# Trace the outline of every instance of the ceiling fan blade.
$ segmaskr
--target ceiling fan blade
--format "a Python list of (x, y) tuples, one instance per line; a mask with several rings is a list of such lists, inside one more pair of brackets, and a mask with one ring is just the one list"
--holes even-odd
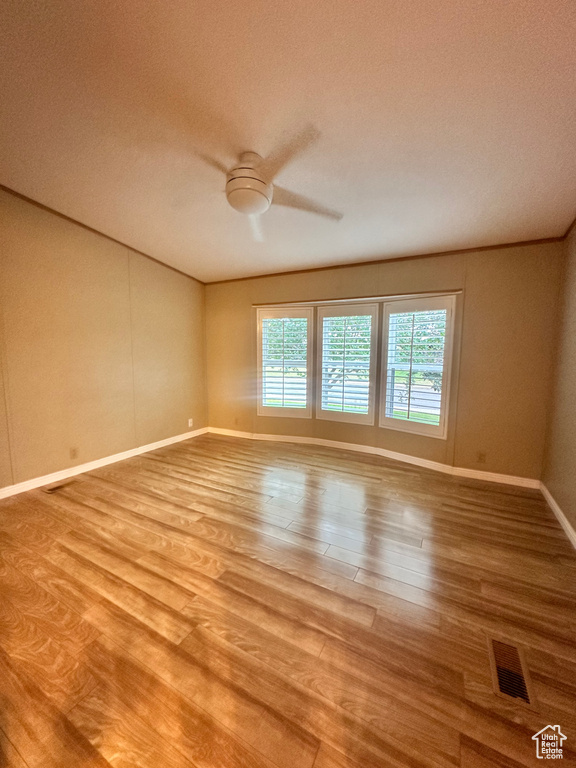
[(264, 235), (262, 227), (260, 215), (249, 215), (249, 219), (253, 238), (256, 242), (264, 242)]
[(313, 200), (304, 196), (297, 194), (278, 186), (274, 185), (273, 199), (272, 204), (289, 207), (319, 215), (338, 221), (343, 218), (343, 214), (339, 212), (321, 205)]
[(312, 125), (308, 125), (290, 141), (274, 151), (265, 159), (258, 169), (266, 179), (272, 181), (280, 171), (292, 161), (295, 157), (303, 152), (319, 138), (320, 134), (318, 130)]
[(195, 155), (207, 164), (213, 168), (226, 175), (228, 172), (228, 168), (225, 167), (221, 162), (214, 158), (201, 152), (195, 151)]

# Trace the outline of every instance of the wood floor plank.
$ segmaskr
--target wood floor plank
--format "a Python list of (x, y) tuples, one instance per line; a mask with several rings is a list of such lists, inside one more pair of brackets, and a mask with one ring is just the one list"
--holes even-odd
[(20, 613), (34, 621), (38, 626), (72, 654), (76, 655), (97, 636), (89, 625), (83, 620), (79, 614), (72, 610), (48, 592), (36, 582), (8, 563), (3, 561), (0, 554), (0, 590), (4, 599), (8, 601), (17, 608)]
[(190, 599), (189, 593), (178, 585), (141, 565), (138, 559), (141, 555), (141, 551), (137, 553), (137, 558), (130, 559), (121, 554), (117, 554), (107, 546), (99, 545), (93, 538), (74, 532), (70, 532), (64, 536), (58, 538), (58, 542), (70, 551), (76, 553), (105, 571), (117, 577), (123, 581), (152, 596), (166, 605), (176, 610), (181, 609)]
[[(411, 705), (406, 698), (402, 701), (396, 698), (391, 692), (375, 687), (371, 682), (334, 666), (322, 659), (318, 659), (304, 651), (291, 648), (282, 640), (272, 636), (247, 622), (232, 620), (223, 612), (203, 603), (196, 601), (189, 606), (200, 626), (181, 643), (181, 647), (197, 650), (199, 643), (212, 647), (213, 643), (208, 633), (213, 633), (226, 643), (234, 646), (284, 677), (294, 681), (315, 694), (319, 693), (339, 708), (364, 721), (384, 738), (392, 730), (397, 738), (410, 740), (411, 729), (416, 729), (419, 735), (411, 739), (415, 751), (420, 742), (421, 752), (429, 757), (435, 754), (437, 763), (454, 761), (459, 754), (459, 742), (457, 732), (445, 724), (444, 728), (429, 714)], [(318, 703), (314, 710), (314, 718), (318, 717)], [(328, 739), (328, 735), (317, 733), (319, 738)], [(314, 731), (315, 726), (313, 722), (308, 727)]]
[(109, 695), (108, 690), (104, 684), (96, 688), (71, 710), (68, 717), (78, 730), (83, 733), (90, 742), (114, 768), (155, 768), (160, 765), (166, 768), (194, 768), (194, 764), (180, 751), (164, 738), (148, 723), (141, 719), (131, 706)]
[[(300, 726), (324, 742), (338, 745), (342, 733), (362, 733), (364, 745), (357, 745), (367, 762), (387, 759), (393, 764), (403, 760), (407, 765), (448, 766), (453, 764), (450, 753), (456, 747), (448, 728), (444, 739), (433, 723), (425, 723), (425, 718), (406, 711), (398, 704), (391, 708), (373, 691), (362, 691), (362, 685), (356, 685), (356, 692), (351, 696), (341, 690), (340, 685), (319, 673), (318, 665), (299, 670), (297, 661), (293, 659), (292, 678), (288, 679), (279, 666), (282, 655), (274, 657), (274, 667), (267, 665), (243, 652), (238, 651), (220, 638), (209, 638), (198, 629), (184, 640), (181, 646), (196, 657), (204, 658), (213, 670), (227, 677), (232, 675), (246, 691), (267, 705), (275, 708), (283, 718)], [(406, 738), (406, 728), (401, 725), (403, 715), (414, 720), (415, 727), (426, 729), (429, 736), (434, 732), (439, 738), (428, 738), (425, 746), (418, 737), (409, 742)], [(307, 680), (306, 691), (300, 679), (301, 675)], [(322, 696), (316, 695), (316, 685), (322, 692)], [(285, 660), (284, 669), (291, 661)]]
[[(320, 654), (326, 638), (324, 634), (305, 623), (287, 616), (279, 610), (229, 587), (218, 580), (214, 580), (159, 555), (149, 555), (141, 561), (167, 577), (171, 577), (175, 583), (180, 584), (208, 600), (214, 605), (227, 609), (233, 616), (240, 616), (247, 619), (253, 624), (263, 628), (316, 655)], [(182, 609), (182, 614), (188, 617), (192, 616), (191, 607), (199, 598), (195, 598)]]
[(27, 673), (16, 669), (5, 652), (0, 648), (0, 713), (1, 731), (5, 734), (19, 754), (25, 756), (25, 761), (29, 768), (62, 768), (70, 766), (77, 768), (109, 768), (110, 764), (101, 755), (49, 699), (45, 696)]
[(462, 768), (520, 768), (521, 764), (492, 749), (472, 739), (463, 736), (462, 745), (462, 760), (461, 764)]
[(73, 486), (63, 489), (62, 496), (85, 504), (89, 503), (92, 508), (107, 512), (113, 507), (120, 511), (129, 510), (138, 516), (145, 516), (170, 525), (186, 528), (202, 517), (201, 512), (172, 504), (159, 504), (156, 500), (152, 503), (146, 503), (139, 499), (134, 499), (128, 494), (123, 494), (114, 489), (97, 485), (90, 476), (79, 486)]
[(64, 571), (54, 566), (38, 553), (24, 548), (13, 546), (14, 542), (7, 543), (4, 539), (1, 543), (2, 549), (2, 556), (6, 562), (10, 564), (38, 584), (50, 594), (73, 611), (81, 615), (86, 610), (101, 599), (99, 595), (88, 586), (70, 576)]
[(573, 643), (573, 631), (571, 627), (556, 626), (532, 614), (523, 613), (512, 605), (506, 606), (486, 599), (470, 597), (439, 596), (425, 590), (382, 576), (360, 570), (357, 577), (360, 582), (374, 587), (420, 606), (430, 608), (461, 623), (479, 627), (488, 632), (508, 634), (519, 642), (535, 645), (572, 661), (576, 661), (576, 648)]
[(95, 687), (95, 681), (80, 660), (68, 652), (39, 626), (37, 622), (20, 612), (19, 607), (4, 597), (0, 605), (0, 645), (4, 651), (8, 653), (16, 671), (31, 674), (44, 694), (65, 713)]
[(463, 590), (479, 593), (481, 589), (481, 581), (459, 573), (455, 574), (451, 569), (444, 569), (427, 564), (423, 561), (411, 561), (411, 567), (405, 567), (392, 561), (404, 562), (407, 558), (397, 557), (394, 553), (385, 557), (375, 557), (369, 554), (353, 552), (338, 546), (330, 545), (326, 555), (358, 567), (362, 571), (367, 571), (429, 591), (448, 596), (452, 594), (461, 595)]
[[(87, 618), (105, 634), (119, 644), (135, 663), (137, 661), (156, 674), (165, 682), (208, 713), (237, 736), (283, 768), (289, 768), (296, 763), (305, 767), (313, 764), (319, 743), (307, 732), (299, 726), (282, 717), (274, 710), (247, 693), (232, 680), (225, 679), (213, 669), (216, 662), (210, 653), (195, 655), (187, 652), (145, 627), (111, 604), (102, 603), (89, 611)], [(228, 676), (236, 673), (224, 659), (218, 667), (222, 673), (222, 664), (228, 667)]]
[(322, 742), (313, 768), (364, 768), (361, 764), (355, 761), (347, 751), (345, 745), (342, 746), (344, 751), (340, 751)]
[[(100, 594), (101, 600), (89, 609), (83, 616), (88, 616), (105, 601), (117, 606), (130, 615), (141, 621), (168, 639), (178, 643), (191, 629), (189, 620), (179, 612), (173, 610), (157, 599), (101, 568), (83, 557), (61, 545), (54, 545), (46, 555), (49, 560), (68, 572)], [(189, 593), (188, 598), (193, 600), (194, 594)]]
[(3, 731), (0, 729), (0, 766), (3, 768), (28, 768), (28, 764), (24, 760)]
[[(329, 558), (323, 558), (312, 544), (302, 548), (296, 541), (287, 542), (267, 533), (251, 532), (246, 526), (230, 525), (214, 520), (201, 519), (184, 528), (178, 525), (161, 523), (141, 515), (126, 513), (114, 507), (110, 507), (110, 514), (151, 532), (161, 535), (169, 534), (172, 539), (185, 545), (193, 545), (197, 541), (200, 545), (212, 544), (216, 547), (222, 547), (258, 559), (263, 559), (278, 567), (291, 566), (295, 569), (310, 567), (315, 567), (350, 578), (354, 577), (356, 568)], [(161, 499), (172, 498), (174, 488), (169, 484), (165, 487), (159, 482), (155, 485), (144, 484), (150, 491), (160, 494)], [(128, 479), (117, 472), (107, 471), (104, 477), (112, 477), (125, 483), (131, 483)], [(320, 550), (325, 551), (327, 545), (321, 545)], [(99, 478), (102, 470), (97, 470)]]
[(114, 641), (104, 636), (89, 647), (87, 654), (90, 670), (106, 688), (106, 697), (116, 699), (129, 708), (152, 730), (156, 730), (165, 739), (173, 744), (199, 768), (274, 768), (274, 764), (223, 726), (206, 712), (166, 683), (153, 672), (134, 662)]
[(69, 529), (58, 535), (65, 535), (72, 531), (89, 536), (96, 536), (101, 543), (111, 543), (117, 552), (129, 557), (137, 557), (142, 548), (146, 546), (151, 537), (144, 538), (144, 532), (139, 538), (135, 531), (136, 525), (130, 521), (126, 523), (110, 513), (110, 509), (106, 512), (96, 509), (91, 500), (86, 498), (82, 504), (62, 495), (50, 497), (47, 503), (50, 507), (50, 513), (53, 517), (66, 520)]
[(296, 577), (284, 578), (284, 589), (273, 588), (254, 579), (231, 571), (227, 571), (217, 580), (245, 594), (265, 601), (271, 606), (280, 606), (282, 611), (302, 620), (320, 627), (327, 627), (334, 619), (331, 612), (351, 622), (371, 627), (377, 612), (370, 607), (326, 589), (316, 586)]

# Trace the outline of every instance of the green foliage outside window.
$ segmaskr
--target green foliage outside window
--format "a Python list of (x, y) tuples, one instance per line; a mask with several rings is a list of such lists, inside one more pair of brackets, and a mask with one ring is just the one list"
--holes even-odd
[(370, 377), (371, 333), (372, 315), (359, 315), (357, 316), (331, 317), (324, 318), (323, 331), (323, 391), (325, 395), (333, 388), (341, 385), (344, 380), (349, 381), (353, 380), (368, 382)]

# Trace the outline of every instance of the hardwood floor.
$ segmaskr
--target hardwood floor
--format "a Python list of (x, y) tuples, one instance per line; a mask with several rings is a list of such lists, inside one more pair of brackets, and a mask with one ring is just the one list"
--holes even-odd
[[(375, 457), (328, 449), (204, 436), (86, 474), (51, 495), (38, 490), (0, 501), (0, 768), (362, 768), (435, 766), (477, 768), (539, 765), (532, 735), (548, 724), (559, 724), (567, 738), (562, 765), (576, 765), (576, 555), (539, 492), (457, 479)], [(486, 636), (507, 640), (523, 646), (537, 700), (531, 707), (493, 694)]]

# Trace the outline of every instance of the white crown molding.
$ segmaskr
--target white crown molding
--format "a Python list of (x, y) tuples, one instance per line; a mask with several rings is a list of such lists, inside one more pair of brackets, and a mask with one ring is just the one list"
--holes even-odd
[(543, 482), (540, 482), (540, 489), (546, 500), (573, 546), (576, 550), (576, 531), (556, 501)]
[(203, 428), (185, 433), (99, 459), (28, 480), (12, 485), (0, 488), (0, 499), (5, 498), (47, 485), (114, 463), (178, 442), (192, 438), (206, 433), (209, 428)]
[(456, 476), (479, 480), (535, 489), (540, 489), (542, 483), (537, 479), (527, 478), (457, 467), (404, 454), (382, 448), (312, 437), (286, 436), (253, 433), (210, 427), (208, 432), (226, 436), (239, 437), (256, 440), (297, 443), (324, 446), (377, 455), (410, 464)]

